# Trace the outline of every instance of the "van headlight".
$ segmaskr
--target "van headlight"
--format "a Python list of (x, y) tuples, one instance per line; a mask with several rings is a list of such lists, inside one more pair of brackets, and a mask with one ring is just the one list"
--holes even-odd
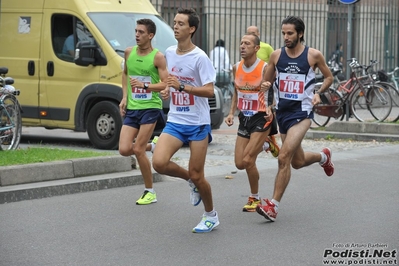
[(121, 64), (121, 69), (123, 72), (124, 69), (124, 65), (125, 61), (126, 60), (122, 59)]

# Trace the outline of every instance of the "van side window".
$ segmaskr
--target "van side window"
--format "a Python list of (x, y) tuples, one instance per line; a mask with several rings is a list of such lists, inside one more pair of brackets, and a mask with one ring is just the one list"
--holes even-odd
[[(61, 59), (66, 61), (73, 62), (73, 55), (64, 54), (63, 51), (64, 45), (68, 37), (74, 34), (73, 25), (73, 16), (61, 14), (55, 14), (52, 18), (52, 30), (51, 35), (52, 33), (53, 50), (57, 57)], [(76, 45), (73, 42), (72, 45)]]
[(53, 49), (56, 56), (62, 60), (70, 62), (74, 62), (74, 58), (75, 48), (78, 41), (91, 41), (93, 44), (94, 42), (93, 36), (81, 20), (73, 16), (64, 14), (54, 14), (52, 18), (52, 33)]

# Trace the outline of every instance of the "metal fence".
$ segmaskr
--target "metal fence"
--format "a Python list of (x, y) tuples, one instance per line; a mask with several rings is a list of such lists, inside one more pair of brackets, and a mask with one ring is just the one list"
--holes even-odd
[(368, 64), (371, 59), (377, 59), (380, 63), (378, 67), (390, 70), (399, 65), (399, 0), (362, 0), (350, 5), (342, 4), (337, 0), (281, 0), (277, 1), (255, 0), (150, 0), (157, 10), (170, 26), (173, 26), (173, 20), (178, 7), (194, 7), (200, 15), (201, 24), (193, 39), (194, 43), (208, 53), (214, 46), (218, 39), (224, 39), (226, 48), (229, 52), (232, 62), (240, 61), (239, 43), (248, 26), (257, 25), (261, 34), (261, 40), (270, 44), (276, 49), (284, 45), (281, 33), (281, 22), (287, 15), (298, 15), (305, 21), (305, 44), (320, 50), (325, 56), (327, 60), (336, 48), (337, 44), (342, 43), (344, 48), (344, 59), (345, 61), (349, 50), (349, 58), (356, 57), (363, 64)]

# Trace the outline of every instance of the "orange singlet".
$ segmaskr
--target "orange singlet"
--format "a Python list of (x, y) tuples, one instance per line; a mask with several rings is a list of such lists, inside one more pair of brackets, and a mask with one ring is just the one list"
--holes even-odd
[(237, 108), (246, 116), (252, 116), (259, 112), (266, 112), (266, 107), (267, 103), (265, 100), (265, 93), (260, 91), (261, 84), (263, 79), (263, 73), (264, 69), (267, 64), (263, 60), (258, 59), (250, 68), (246, 68), (243, 63), (243, 60), (237, 63), (237, 66), (235, 74), (235, 86), (237, 90), (238, 97), (237, 102)]

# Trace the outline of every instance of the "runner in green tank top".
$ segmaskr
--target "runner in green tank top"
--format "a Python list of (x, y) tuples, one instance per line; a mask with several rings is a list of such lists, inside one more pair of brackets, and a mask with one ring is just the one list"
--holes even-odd
[[(138, 46), (134, 46), (126, 62), (128, 76), (133, 79), (137, 79), (138, 82), (142, 82), (144, 87), (146, 83), (147, 84), (155, 84), (160, 82), (160, 78), (158, 73), (158, 69), (155, 67), (154, 62), (155, 57), (158, 52), (158, 49), (154, 49), (149, 53), (143, 56), (137, 54)], [(128, 110), (143, 110), (153, 108), (158, 109), (162, 109), (162, 101), (159, 96), (159, 92), (150, 90), (144, 88), (138, 87), (132, 87), (128, 81), (127, 85), (128, 87), (127, 100), (128, 98), (127, 107)], [(138, 84), (139, 87), (142, 84)]]
[(130, 156), (135, 155), (144, 181), (145, 189), (143, 194), (135, 203), (139, 205), (144, 205), (157, 202), (156, 194), (153, 188), (153, 181), (152, 177), (151, 164), (146, 154), (146, 151), (153, 151), (156, 141), (156, 137), (151, 144), (149, 142), (156, 125), (160, 126), (164, 126), (164, 119), (162, 107), (162, 101), (159, 96), (159, 92), (166, 88), (166, 83), (164, 82), (168, 76), (165, 57), (162, 53), (152, 47), (151, 41), (155, 35), (156, 31), (156, 25), (151, 19), (139, 19), (136, 24), (135, 35), (137, 46), (126, 48), (124, 55), (125, 62), (122, 77), (122, 83), (123, 97), (119, 105), (121, 114), (124, 118), (124, 123), (121, 130), (119, 144), (119, 153), (123, 156)]

